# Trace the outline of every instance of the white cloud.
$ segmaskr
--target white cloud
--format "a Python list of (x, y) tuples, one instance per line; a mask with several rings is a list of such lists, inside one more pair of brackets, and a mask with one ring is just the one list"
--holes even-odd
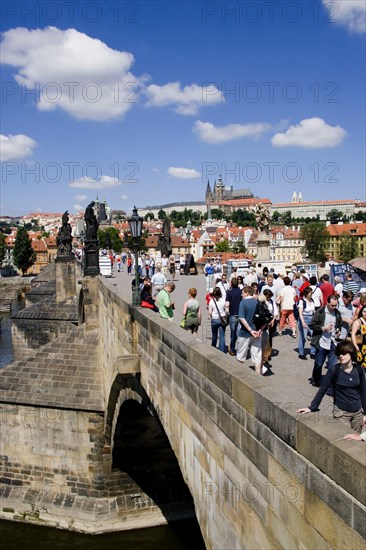
[(194, 169), (178, 167), (169, 167), (167, 171), (168, 174), (173, 177), (179, 179), (192, 179), (197, 178), (201, 176), (200, 172)]
[(77, 212), (80, 212), (85, 210), (85, 207), (78, 204), (76, 204), (73, 206), (73, 210)]
[(329, 148), (338, 146), (346, 136), (347, 132), (339, 126), (330, 126), (322, 119), (314, 116), (313, 118), (301, 120), (299, 124), (289, 127), (286, 132), (275, 134), (272, 138), (272, 145), (276, 147), (287, 147), (292, 146), (310, 149)]
[(202, 87), (195, 84), (181, 88), (180, 82), (173, 82), (160, 86), (154, 84), (147, 86), (145, 93), (148, 98), (147, 106), (160, 107), (171, 106), (177, 114), (192, 115), (197, 114), (201, 107), (215, 105), (224, 101), (223, 95), (215, 86), (211, 85), (206, 87)]
[(87, 195), (79, 194), (75, 195), (74, 194), (73, 198), (78, 201), (85, 201), (87, 199)]
[(361, 34), (366, 32), (366, 4), (365, 0), (334, 0), (330, 3), (329, 0), (322, 0), (323, 6), (328, 12), (328, 16), (333, 22), (346, 27), (350, 33)]
[(155, 167), (154, 168), (153, 166), (152, 171), (158, 173), (160, 172), (160, 169)]
[(193, 130), (198, 136), (200, 140), (209, 143), (221, 143), (245, 137), (249, 137), (257, 139), (265, 132), (271, 128), (270, 124), (263, 123), (231, 124), (220, 127), (208, 122), (196, 121)]
[(2, 161), (18, 160), (24, 158), (33, 154), (33, 149), (37, 146), (37, 142), (31, 138), (27, 136), (22, 134), (12, 135), (7, 136), (0, 134), (0, 152)]
[(42, 111), (64, 110), (76, 119), (101, 121), (123, 117), (128, 110), (138, 101), (140, 85), (144, 79), (136, 77), (129, 71), (135, 60), (131, 53), (111, 49), (104, 42), (90, 37), (74, 29), (60, 30), (53, 27), (31, 30), (24, 28), (15, 28), (3, 33), (2, 52), (2, 62), (18, 69), (15, 78), (18, 84), (33, 90), (40, 87), (40, 97), (36, 107)]
[(119, 198), (121, 200), (127, 200), (128, 198), (128, 196), (124, 194), (122, 195), (120, 195)]
[(103, 175), (97, 180), (90, 178), (86, 177), (82, 177), (69, 183), (69, 186), (73, 188), (88, 189), (103, 189), (110, 188), (122, 185), (122, 182), (112, 177)]
[(44, 211), (43, 208), (38, 208), (37, 207), (36, 212), (40, 212), (40, 213)]

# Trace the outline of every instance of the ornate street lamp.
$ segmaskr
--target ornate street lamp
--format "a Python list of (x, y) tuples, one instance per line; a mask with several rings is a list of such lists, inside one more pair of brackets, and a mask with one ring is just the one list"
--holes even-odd
[(133, 241), (134, 246), (135, 264), (135, 287), (133, 288), (132, 305), (136, 306), (140, 306), (140, 280), (138, 266), (138, 252), (139, 250), (142, 232), (143, 219), (138, 213), (135, 205), (132, 215), (128, 220), (129, 225), (131, 234)]

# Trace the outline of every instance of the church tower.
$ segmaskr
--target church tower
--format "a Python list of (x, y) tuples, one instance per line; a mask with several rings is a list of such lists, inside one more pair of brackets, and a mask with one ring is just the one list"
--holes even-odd
[(221, 175), (220, 175), (217, 182), (215, 187), (216, 187), (215, 199), (219, 201), (222, 201), (224, 197), (224, 189), (225, 187), (221, 177)]
[(296, 191), (294, 191), (292, 198), (292, 202), (295, 203), (299, 202), (298, 201)]
[(205, 198), (206, 205), (212, 203), (213, 199), (212, 193), (209, 180), (208, 181), (206, 189), (206, 193)]

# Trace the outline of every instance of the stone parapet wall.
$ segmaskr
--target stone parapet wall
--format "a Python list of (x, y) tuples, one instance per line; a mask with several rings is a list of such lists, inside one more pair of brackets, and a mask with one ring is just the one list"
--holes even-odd
[(365, 547), (366, 529), (366, 474), (365, 452), (363, 445), (353, 446), (341, 439), (343, 428), (321, 413), (296, 419), (296, 406), (287, 398), (273, 392), (264, 379), (229, 362), (222, 353), (192, 339), (185, 332), (152, 312), (129, 306), (99, 279), (99, 320), (105, 356), (103, 365), (106, 391), (115, 377), (117, 363), (123, 365), (123, 353), (138, 353), (141, 365), (141, 381), (162, 423), (194, 499), (197, 516), (207, 547), (212, 548), (358, 548)]

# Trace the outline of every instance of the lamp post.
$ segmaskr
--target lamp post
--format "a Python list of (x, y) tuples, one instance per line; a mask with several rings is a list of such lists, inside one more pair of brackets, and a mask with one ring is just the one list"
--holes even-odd
[(131, 234), (134, 244), (135, 268), (135, 286), (133, 290), (132, 305), (136, 306), (140, 306), (140, 292), (139, 288), (140, 284), (140, 280), (138, 266), (138, 254), (140, 242), (142, 231), (143, 218), (140, 216), (138, 214), (136, 206), (135, 205), (132, 215), (128, 220), (129, 225)]
[(185, 231), (188, 244), (188, 253), (190, 253), (190, 242), (192, 231), (192, 225), (190, 221), (188, 221), (187, 224), (186, 229)]
[(192, 225), (190, 221), (191, 220), (188, 220), (186, 230), (186, 234), (188, 245), (188, 253), (189, 251), (189, 244), (191, 241), (192, 229)]
[(85, 234), (83, 229), (80, 231), (79, 238), (81, 246), (81, 255), (80, 260), (83, 267), (84, 264), (84, 244)]

